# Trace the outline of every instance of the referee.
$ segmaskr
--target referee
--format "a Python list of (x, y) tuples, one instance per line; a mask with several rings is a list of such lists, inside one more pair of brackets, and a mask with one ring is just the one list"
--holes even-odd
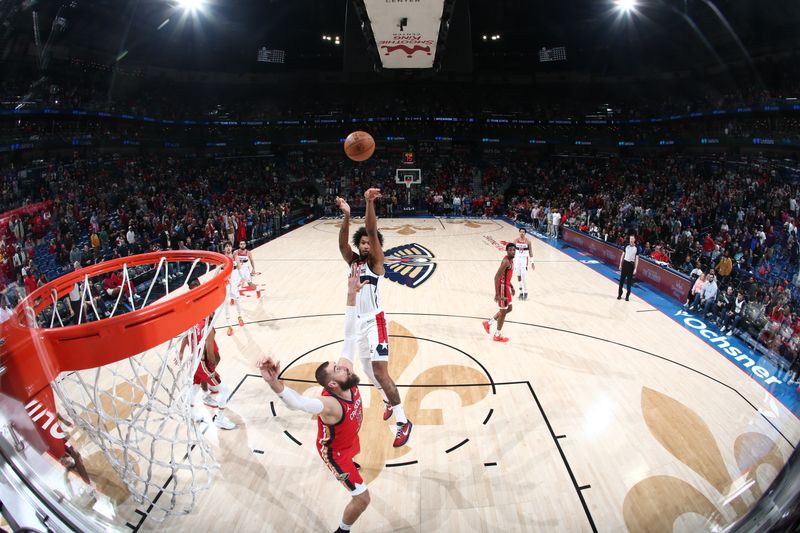
[(625, 247), (624, 252), (621, 258), (619, 267), (620, 271), (620, 279), (617, 299), (620, 300), (623, 292), (623, 285), (627, 279), (627, 293), (625, 299), (628, 302), (631, 292), (631, 288), (636, 271), (638, 267), (638, 251), (635, 236), (631, 235), (629, 238), (629, 244)]

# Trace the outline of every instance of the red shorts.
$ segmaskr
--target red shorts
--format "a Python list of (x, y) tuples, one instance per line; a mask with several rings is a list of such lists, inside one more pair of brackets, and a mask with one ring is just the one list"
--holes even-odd
[(505, 309), (512, 304), (512, 295), (510, 287), (506, 286), (504, 289), (506, 299), (505, 302), (498, 300), (498, 305), (500, 309)]
[(205, 382), (207, 385), (216, 387), (220, 384), (221, 380), (220, 376), (215, 372), (215, 366), (207, 362), (205, 358), (202, 358), (199, 363), (195, 373), (193, 383), (196, 385)]
[(320, 457), (336, 478), (339, 481), (351, 492), (355, 490), (357, 485), (363, 485), (364, 481), (356, 467), (353, 459), (360, 451), (360, 446), (357, 444), (353, 447), (341, 450), (336, 450), (326, 447), (317, 447)]

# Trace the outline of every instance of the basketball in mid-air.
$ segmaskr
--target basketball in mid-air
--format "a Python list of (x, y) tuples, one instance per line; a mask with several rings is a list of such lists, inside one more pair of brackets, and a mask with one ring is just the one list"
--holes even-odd
[(344, 143), (344, 150), (347, 156), (352, 160), (361, 162), (370, 158), (373, 154), (375, 150), (375, 142), (373, 138), (370, 134), (363, 131), (354, 131), (347, 136)]

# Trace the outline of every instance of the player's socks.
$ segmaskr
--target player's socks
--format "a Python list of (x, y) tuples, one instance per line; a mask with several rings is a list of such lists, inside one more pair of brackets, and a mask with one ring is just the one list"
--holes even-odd
[(398, 424), (404, 424), (408, 421), (404, 413), (404, 409), (402, 403), (397, 405), (392, 406), (392, 410), (395, 416), (396, 420)]

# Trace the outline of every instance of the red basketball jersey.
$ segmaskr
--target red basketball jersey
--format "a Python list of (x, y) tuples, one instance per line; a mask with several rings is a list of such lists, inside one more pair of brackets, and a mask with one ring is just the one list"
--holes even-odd
[(329, 449), (334, 451), (351, 449), (360, 447), (358, 433), (360, 429), (363, 417), (362, 402), (358, 386), (351, 388), (352, 400), (349, 401), (332, 394), (324, 389), (321, 395), (334, 397), (341, 405), (343, 412), (341, 420), (336, 424), (332, 425), (324, 424), (318, 416), (318, 427), (317, 446), (318, 450)]
[(501, 290), (504, 290), (510, 293), (510, 289), (513, 277), (513, 262), (509, 259), (507, 270), (506, 268), (504, 279), (501, 279)]

